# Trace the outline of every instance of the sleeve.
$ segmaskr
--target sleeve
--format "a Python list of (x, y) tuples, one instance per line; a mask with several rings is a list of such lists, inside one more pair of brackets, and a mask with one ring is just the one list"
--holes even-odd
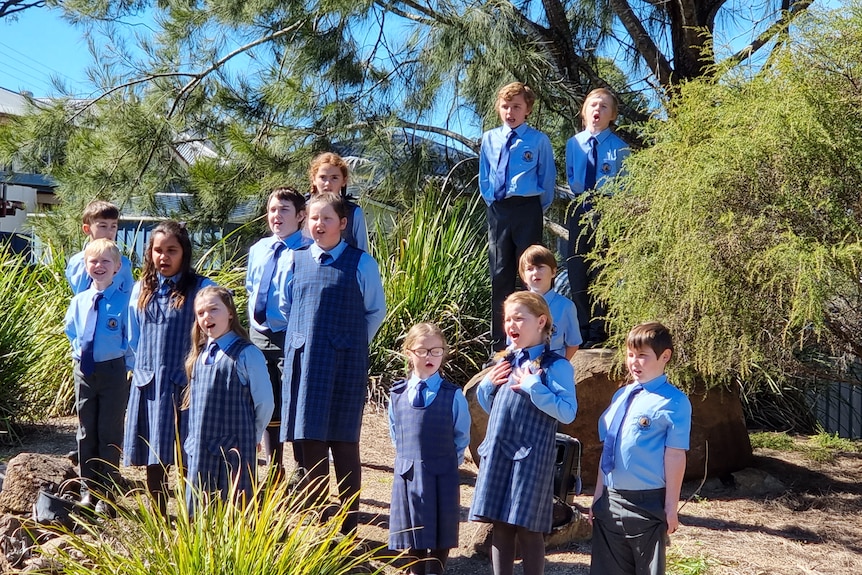
[(245, 286), (246, 294), (251, 297), (254, 288), (252, 281), (255, 265), (254, 254), (256, 243), (249, 248), (246, 265)]
[(357, 206), (354, 212), (353, 219), (353, 234), (356, 240), (357, 247), (365, 252), (369, 252), (369, 242), (367, 226), (364, 212), (361, 207)]
[(485, 376), (476, 389), (476, 395), (480, 405), (486, 413), (490, 413), (493, 401), (494, 392), (496, 391), (495, 386), (491, 381), (489, 376)]
[(463, 464), (465, 450), (469, 446), (470, 438), (471, 418), (467, 401), (462, 391), (459, 388), (455, 393), (452, 407), (454, 424), (454, 444), (456, 451), (459, 465)]
[(80, 278), (81, 267), (78, 262), (82, 260), (82, 252), (78, 252), (70, 257), (65, 268), (64, 275), (74, 295), (80, 292), (78, 285)]
[(75, 324), (75, 313), (76, 305), (74, 297), (65, 315), (64, 322), (64, 330), (71, 344), (72, 357), (80, 356), (77, 335), (77, 330)]
[(397, 448), (396, 441), (395, 417), (392, 399), (391, 394), (390, 395), (387, 412), (388, 412), (389, 432), (390, 438), (393, 446)]
[(121, 267), (117, 274), (115, 281), (117, 284), (117, 289), (122, 292), (128, 294), (132, 289), (134, 284), (132, 264), (128, 257), (124, 256), (121, 259)]
[[(139, 311), (137, 307), (137, 303), (140, 295), (141, 285), (140, 281), (136, 282), (131, 292), (128, 308), (128, 322), (127, 324), (129, 349), (134, 353), (136, 352), (140, 334)], [(133, 370), (134, 362), (134, 358), (130, 368), (127, 360), (127, 367)]]
[(562, 330), (565, 345), (570, 346), (579, 346), (583, 343), (576, 306), (569, 300), (564, 310), (563, 316), (557, 327)]
[(257, 348), (251, 345), (244, 348), (240, 356), (238, 375), (241, 383), (249, 386), (253, 402), (255, 415), (255, 436), (259, 442), (264, 432), (271, 419), (274, 408), (274, 397), (265, 358), (262, 352)]
[(688, 450), (690, 442), (691, 420), (692, 410), (690, 400), (680, 391), (680, 398), (675, 402), (669, 414), (670, 421), (665, 442), (666, 447), (684, 450)]
[(567, 141), (565, 154), (566, 164), (566, 172), (567, 182), (572, 193), (576, 195), (583, 193), (584, 189), (583, 174), (583, 162), (579, 161), (580, 157), (583, 153), (575, 135)]
[(278, 307), (279, 311), (286, 321), (289, 320), (292, 302), (291, 291), (293, 276), (293, 262), (294, 254), (293, 250), (288, 250), (278, 261), (278, 266), (272, 281), (276, 285), (275, 294), (278, 300)]
[(542, 133), (537, 170), (537, 180), (540, 190), (540, 194), (543, 212), (548, 210), (553, 201), (555, 196), (556, 178), (556, 170), (553, 151), (549, 138)]
[(490, 172), (490, 168), (491, 164), (488, 156), (490, 131), (483, 135), (479, 158), (479, 190), (486, 204), (490, 206), (493, 200), (493, 190), (491, 189)]
[(368, 332), (368, 338), (369, 344), (385, 319), (386, 311), (385, 295), (377, 262), (368, 253), (362, 253), (357, 270), (357, 278), (363, 298)]
[(521, 389), (528, 392), (533, 403), (537, 408), (565, 424), (571, 423), (575, 418), (577, 411), (577, 405), (574, 381), (574, 371), (570, 363), (564, 360), (557, 360), (547, 367), (547, 372), (545, 376), (546, 385), (542, 385), (542, 375), (531, 374), (524, 377), (521, 382)]

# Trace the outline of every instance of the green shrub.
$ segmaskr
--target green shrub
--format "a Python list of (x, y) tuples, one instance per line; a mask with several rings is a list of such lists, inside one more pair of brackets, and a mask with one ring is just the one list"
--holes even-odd
[(758, 432), (749, 434), (752, 449), (760, 448), (771, 449), (777, 451), (794, 451), (796, 448), (793, 438), (784, 433), (770, 432)]
[(667, 551), (667, 571), (668, 575), (707, 575), (710, 571), (710, 566), (715, 562), (702, 555), (695, 557), (684, 556), (678, 552), (678, 550), (672, 547)]

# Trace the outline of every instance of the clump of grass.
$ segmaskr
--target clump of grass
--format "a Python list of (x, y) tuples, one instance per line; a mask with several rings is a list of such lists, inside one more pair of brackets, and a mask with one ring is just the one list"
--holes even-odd
[(761, 448), (770, 449), (777, 451), (793, 451), (797, 449), (793, 439), (785, 433), (771, 432), (757, 432), (750, 434), (750, 441), (753, 449)]
[(800, 453), (810, 460), (819, 463), (832, 463), (839, 452), (859, 452), (862, 442), (855, 442), (848, 439), (840, 438), (837, 433), (830, 434), (821, 428), (818, 434), (811, 436), (805, 441), (798, 441), (785, 433), (769, 432), (761, 432), (749, 434), (752, 448), (763, 448), (787, 452), (795, 451)]
[(678, 549), (671, 547), (667, 553), (667, 571), (668, 575), (706, 575), (710, 572), (710, 568), (715, 562), (702, 554), (695, 557), (683, 555)]

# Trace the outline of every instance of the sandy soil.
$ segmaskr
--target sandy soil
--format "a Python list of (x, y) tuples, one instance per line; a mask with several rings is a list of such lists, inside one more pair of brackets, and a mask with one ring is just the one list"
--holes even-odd
[[(797, 452), (778, 452), (757, 450), (753, 468), (735, 475), (735, 485), (710, 478), (680, 512), (681, 528), (672, 538), (670, 556), (703, 558), (709, 565), (709, 575), (839, 575), (862, 574), (862, 453), (842, 453), (831, 463), (813, 463)], [(385, 410), (370, 407), (366, 413), (362, 434), (363, 488), (361, 499), (360, 535), (372, 546), (385, 545), (394, 451), (389, 441)], [(491, 575), (491, 568), (487, 558), (474, 552), (472, 544), (477, 526), (466, 521), (478, 468), (469, 460), (461, 467), (461, 545), (452, 552), (447, 572), (453, 575)], [(0, 459), (5, 460), (21, 451), (64, 454), (74, 447), (74, 418), (65, 418), (30, 429), (20, 446), (0, 449)], [(589, 573), (590, 543), (582, 540), (548, 551), (546, 573), (576, 575)], [(576, 497), (575, 504), (584, 510), (591, 502), (591, 493)], [(697, 482), (684, 485), (683, 498), (689, 498), (700, 486)], [(516, 574), (522, 573), (518, 564)]]

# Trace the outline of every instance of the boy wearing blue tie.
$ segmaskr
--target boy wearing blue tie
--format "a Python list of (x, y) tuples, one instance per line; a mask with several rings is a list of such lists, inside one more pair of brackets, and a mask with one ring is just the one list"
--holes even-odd
[(479, 189), (487, 207), (489, 238), (489, 255), (492, 295), (492, 320), (491, 335), (493, 351), (500, 351), (507, 345), (502, 323), (503, 300), (515, 291), (519, 257), (528, 246), (541, 243), (544, 213), (553, 202), (556, 174), (553, 153), (549, 137), (524, 123), (534, 107), (535, 95), (530, 88), (519, 82), (514, 82), (503, 87), (498, 91), (496, 108), (503, 125), (483, 133), (479, 163)]
[[(82, 216), (82, 229), (89, 241), (104, 238), (115, 242), (118, 231), (119, 210), (114, 204), (101, 200), (94, 200), (85, 207)], [(69, 257), (65, 271), (65, 276), (74, 294), (78, 294), (90, 287), (91, 279), (86, 270), (84, 250)], [(134, 284), (131, 261), (126, 257), (121, 255), (121, 266), (114, 280), (115, 287), (124, 293), (129, 294)]]
[(86, 272), (91, 281), (90, 287), (74, 297), (65, 317), (65, 331), (71, 342), (74, 367), (75, 392), (79, 426), (77, 436), (82, 487), (82, 504), (91, 508), (95, 504), (97, 512), (109, 511), (104, 500), (113, 498), (115, 488), (120, 482), (119, 465), (120, 451), (123, 440), (125, 410), (129, 393), (127, 370), (132, 368), (127, 336), (127, 320), (129, 294), (121, 291), (114, 280), (122, 266), (120, 253), (114, 241), (102, 238), (90, 242), (82, 254)]
[(599, 419), (599, 436), (604, 444), (589, 519), (593, 526), (591, 572), (606, 575), (664, 575), (666, 567), (666, 536), (675, 532), (679, 524), (677, 509), (686, 465), (686, 452), (689, 448), (692, 411), (690, 401), (684, 393), (669, 383), (664, 371), (673, 351), (672, 339), (667, 327), (657, 322), (647, 322), (634, 327), (627, 336), (626, 364), (633, 382), (616, 392), (609, 407)]

